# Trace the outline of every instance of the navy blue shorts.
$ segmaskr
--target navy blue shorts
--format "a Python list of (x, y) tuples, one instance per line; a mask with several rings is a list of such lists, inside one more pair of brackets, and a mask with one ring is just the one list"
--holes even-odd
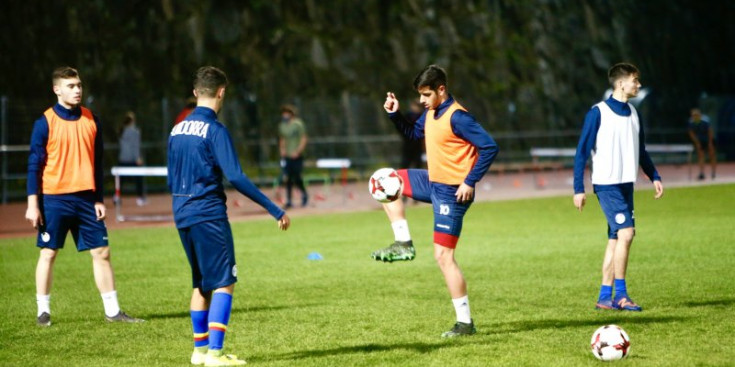
[(37, 239), (37, 246), (41, 248), (60, 249), (64, 247), (66, 236), (70, 230), (79, 252), (100, 247), (108, 246), (108, 234), (104, 221), (98, 220), (94, 206), (94, 200), (86, 200), (68, 195), (61, 197), (54, 195), (44, 195), (40, 201), (42, 214), (44, 219), (44, 225), (40, 227)]
[(403, 195), (414, 199), (421, 202), (432, 203), (434, 214), (434, 243), (449, 248), (456, 248), (457, 243), (462, 230), (463, 218), (473, 201), (462, 203), (457, 203), (455, 195), (458, 186), (448, 185), (429, 181), (428, 171), (424, 169), (406, 169), (397, 171), (404, 181)]
[(200, 288), (202, 292), (208, 292), (219, 288), (228, 286), (237, 282), (237, 269), (235, 259), (233, 239), (230, 225), (227, 219), (221, 219), (198, 223), (186, 228), (178, 228), (181, 241), (191, 267), (193, 288)]
[(594, 189), (608, 224), (608, 239), (618, 239), (617, 233), (619, 229), (635, 227), (633, 193), (633, 183), (628, 183), (617, 185), (595, 185)]

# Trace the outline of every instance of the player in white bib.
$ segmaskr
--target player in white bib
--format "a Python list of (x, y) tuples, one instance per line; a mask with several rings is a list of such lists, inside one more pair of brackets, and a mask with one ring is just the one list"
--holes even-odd
[(641, 86), (639, 79), (640, 73), (634, 65), (627, 63), (618, 63), (609, 69), (608, 78), (613, 90), (612, 97), (593, 106), (587, 113), (575, 156), (574, 175), (574, 193), (573, 201), (576, 208), (581, 212), (586, 202), (584, 183), (584, 172), (588, 157), (592, 157), (591, 178), (592, 184), (608, 223), (608, 242), (602, 266), (602, 284), (599, 297), (596, 305), (596, 309), (613, 309), (629, 311), (642, 311), (641, 307), (631, 300), (627, 293), (626, 276), (630, 248), (635, 232), (633, 193), (633, 187), (637, 177), (639, 165), (654, 185), (656, 199), (663, 196), (663, 187), (661, 179), (645, 147), (643, 128), (636, 109), (627, 101), (637, 95)]

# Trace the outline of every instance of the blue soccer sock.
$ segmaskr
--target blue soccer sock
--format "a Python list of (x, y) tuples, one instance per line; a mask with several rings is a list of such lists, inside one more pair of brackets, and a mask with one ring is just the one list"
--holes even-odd
[(194, 310), (190, 310), (191, 319), (193, 331), (193, 336), (194, 344), (195, 348), (203, 348), (209, 345), (208, 312), (207, 310), (200, 311)]
[(208, 324), (209, 328), (209, 350), (221, 350), (223, 347), (224, 339), (231, 312), (232, 300), (232, 295), (221, 292), (215, 292), (212, 296), (209, 312)]
[(625, 298), (629, 298), (627, 292), (626, 282), (625, 279), (614, 279), (614, 286), (616, 295), (615, 299)]
[(609, 285), (602, 285), (600, 291), (598, 300), (601, 301), (605, 300), (612, 299), (613, 286)]

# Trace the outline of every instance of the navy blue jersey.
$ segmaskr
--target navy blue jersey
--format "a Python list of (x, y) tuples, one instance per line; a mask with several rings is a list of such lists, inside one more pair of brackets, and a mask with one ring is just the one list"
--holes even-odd
[(261, 192), (243, 173), (229, 133), (225, 126), (218, 121), (215, 111), (209, 108), (198, 106), (182, 122), (174, 126), (170, 134), (168, 144), (168, 185), (173, 197), (173, 212), (177, 228), (185, 228), (204, 221), (227, 218), (226, 209), (226, 197), (224, 192), (223, 177), (227, 179), (238, 191), (263, 207), (276, 219), (280, 219), (285, 213)]

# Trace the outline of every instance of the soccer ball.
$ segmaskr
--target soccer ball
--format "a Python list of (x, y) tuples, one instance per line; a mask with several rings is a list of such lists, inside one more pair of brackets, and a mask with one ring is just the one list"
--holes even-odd
[(392, 202), (400, 198), (403, 191), (403, 180), (393, 168), (381, 168), (373, 173), (369, 180), (369, 191), (374, 199), (382, 203)]
[(606, 325), (597, 329), (593, 334), (591, 340), (591, 351), (596, 358), (603, 361), (612, 361), (621, 359), (627, 356), (630, 352), (630, 340), (628, 335), (623, 329), (616, 325)]

